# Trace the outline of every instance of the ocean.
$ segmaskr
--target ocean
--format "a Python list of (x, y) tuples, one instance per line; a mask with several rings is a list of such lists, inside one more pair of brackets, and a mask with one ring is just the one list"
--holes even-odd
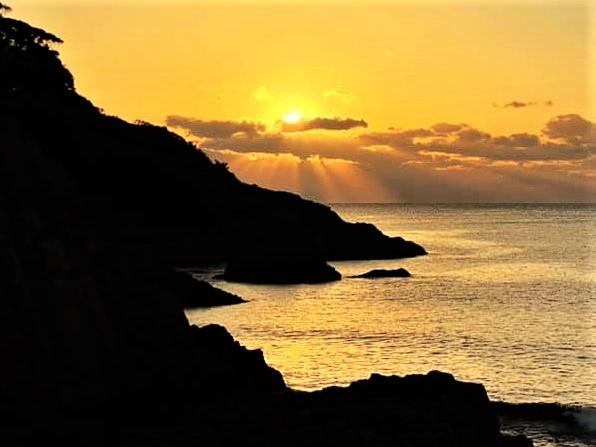
[[(596, 205), (442, 205), (338, 204), (331, 207), (346, 221), (372, 223), (390, 236), (401, 236), (425, 246), (429, 255), (412, 259), (346, 262), (332, 263), (345, 276), (341, 281), (320, 285), (264, 286), (211, 281), (215, 285), (251, 301), (237, 306), (186, 311), (193, 324), (222, 323), (245, 347), (262, 349), (268, 363), (282, 372), (288, 386), (309, 391), (331, 385), (345, 385), (374, 373), (404, 375), (439, 370), (452, 373), (457, 379), (483, 383), (491, 399), (509, 402), (556, 402), (582, 407), (582, 423), (595, 424), (596, 392)], [(557, 433), (555, 429), (540, 427), (513, 428), (531, 434), (537, 447), (596, 445), (588, 431), (578, 438)], [(412, 278), (370, 279), (347, 278), (371, 269), (406, 267)], [(212, 266), (196, 273), (196, 277), (207, 278), (223, 270), (223, 266)]]

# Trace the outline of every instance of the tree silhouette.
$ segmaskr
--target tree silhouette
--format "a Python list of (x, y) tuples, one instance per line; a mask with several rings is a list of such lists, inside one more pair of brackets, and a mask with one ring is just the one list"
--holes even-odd
[(53, 34), (19, 20), (6, 17), (6, 13), (10, 12), (12, 8), (0, 2), (0, 58), (5, 62), (0, 73), (0, 97), (18, 97), (24, 92), (54, 92), (74, 91), (74, 84), (72, 76), (64, 67), (58, 57), (55, 47), (63, 41)]
[(64, 43), (60, 38), (39, 28), (34, 27), (22, 21), (5, 17), (4, 14), (13, 10), (5, 4), (0, 3), (0, 37), (2, 44), (16, 47), (25, 51), (29, 49), (33, 46), (37, 46), (48, 49), (54, 44)]
[(12, 11), (12, 9), (10, 6), (0, 3), (0, 16), (4, 14), (5, 13)]

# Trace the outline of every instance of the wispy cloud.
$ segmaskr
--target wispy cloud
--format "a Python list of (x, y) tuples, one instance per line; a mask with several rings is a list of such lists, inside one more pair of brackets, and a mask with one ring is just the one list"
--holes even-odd
[(176, 127), (185, 129), (193, 136), (204, 138), (229, 138), (236, 134), (240, 133), (252, 135), (265, 131), (266, 127), (263, 123), (244, 121), (221, 121), (217, 120), (209, 121), (173, 115), (166, 117), (166, 124), (171, 127)]
[(551, 100), (546, 100), (541, 102), (535, 101), (523, 101), (513, 100), (513, 101), (500, 105), (493, 103), (493, 106), (499, 108), (512, 108), (517, 109), (530, 107), (542, 105), (548, 107), (554, 106), (554, 102)]

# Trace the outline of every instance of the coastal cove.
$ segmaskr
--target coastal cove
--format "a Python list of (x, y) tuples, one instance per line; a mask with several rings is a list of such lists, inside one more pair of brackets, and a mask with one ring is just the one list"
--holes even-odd
[[(320, 285), (260, 286), (211, 281), (216, 286), (243, 296), (249, 303), (227, 308), (187, 311), (188, 320), (196, 324), (215, 322), (225, 325), (236, 338), (249, 347), (263, 349), (266, 361), (282, 372), (289, 386), (311, 390), (330, 385), (345, 385), (373, 372), (404, 375), (437, 369), (452, 372), (458, 379), (484, 383), (491, 399), (512, 402), (553, 402), (595, 407), (596, 323), (594, 222), (596, 218), (596, 205), (390, 205), (333, 205), (333, 209), (348, 221), (372, 222), (388, 235), (401, 235), (420, 243), (430, 252), (428, 256), (397, 260), (332, 262), (344, 277), (343, 281)], [(405, 267), (413, 277), (367, 280), (346, 277), (373, 269)], [(210, 271), (196, 276), (210, 277)]]
[(343, 281), (320, 285), (259, 286), (213, 281), (214, 285), (242, 296), (251, 302), (238, 306), (186, 312), (194, 324), (217, 323), (225, 325), (237, 339), (251, 348), (262, 348), (268, 361), (282, 371), (289, 385), (301, 389), (316, 389), (324, 386), (349, 383), (375, 372), (389, 374), (424, 373), (433, 368), (450, 371), (460, 378), (484, 383), (491, 397), (510, 402), (556, 401), (566, 404), (594, 405), (596, 342), (595, 252), (593, 223), (596, 218), (596, 206), (507, 205), (503, 206), (442, 205), (339, 205), (333, 207), (347, 220), (372, 221), (388, 234), (400, 234), (421, 242), (429, 252), (428, 256), (397, 260), (338, 262), (332, 264), (345, 276), (376, 268), (405, 266), (412, 274), (411, 278), (366, 280), (344, 277)]

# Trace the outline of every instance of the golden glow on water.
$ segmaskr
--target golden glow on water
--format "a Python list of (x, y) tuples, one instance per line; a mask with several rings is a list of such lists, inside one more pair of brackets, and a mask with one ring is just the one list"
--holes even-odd
[[(213, 322), (224, 324), (244, 344), (252, 348), (262, 348), (268, 362), (282, 371), (289, 385), (303, 389), (314, 389), (333, 384), (346, 384), (375, 372), (401, 375), (438, 369), (451, 372), (461, 379), (482, 382), (492, 397), (513, 402), (555, 401), (588, 405), (596, 405), (596, 288), (595, 207), (506, 207), (354, 206), (338, 207), (342, 215), (352, 220), (374, 222), (390, 234), (400, 234), (422, 243), (430, 252), (430, 256), (398, 261), (341, 262), (334, 265), (345, 275), (342, 281), (323, 285), (255, 286), (217, 282), (219, 286), (246, 297), (251, 303), (225, 308), (187, 312), (190, 320), (198, 324)], [(404, 266), (414, 275), (409, 279), (352, 280), (346, 276), (376, 268), (392, 268)]]

